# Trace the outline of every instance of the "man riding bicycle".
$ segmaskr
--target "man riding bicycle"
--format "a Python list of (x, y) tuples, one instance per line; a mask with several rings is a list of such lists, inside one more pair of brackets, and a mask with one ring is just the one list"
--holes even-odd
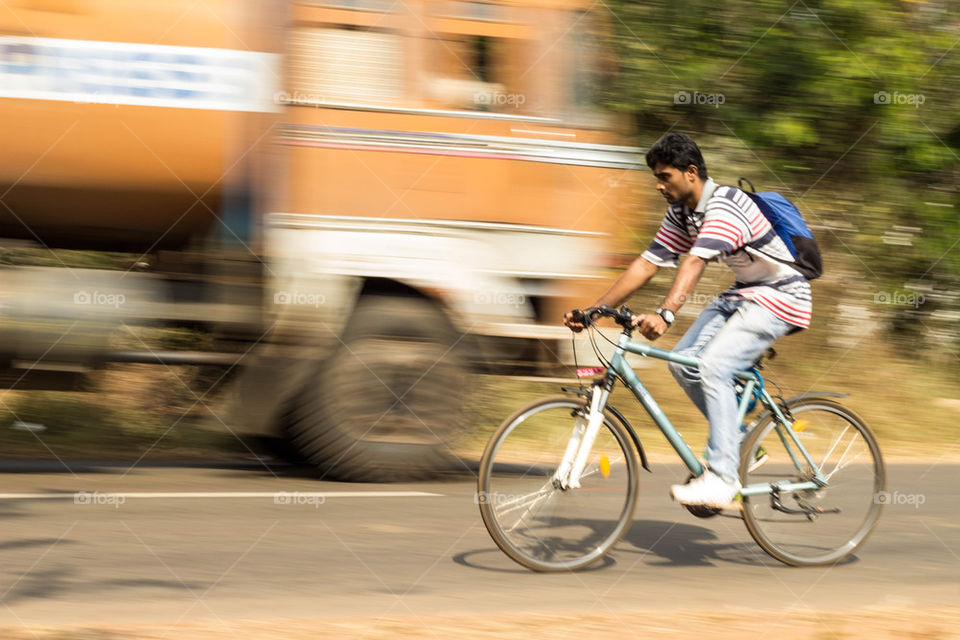
[[(741, 489), (738, 474), (741, 431), (738, 416), (738, 402), (733, 383), (735, 373), (749, 368), (779, 337), (809, 326), (812, 311), (810, 287), (805, 277), (790, 265), (792, 255), (757, 206), (740, 188), (718, 185), (709, 178), (701, 151), (689, 135), (669, 133), (660, 138), (646, 154), (646, 161), (657, 180), (657, 189), (670, 205), (652, 243), (593, 305), (618, 306), (653, 277), (661, 266), (677, 267), (679, 254), (689, 254), (679, 267), (670, 290), (655, 313), (634, 316), (634, 324), (649, 341), (661, 337), (674, 322), (675, 315), (693, 291), (708, 262), (720, 260), (733, 270), (735, 283), (706, 306), (672, 350), (699, 359), (699, 370), (672, 363), (669, 369), (688, 396), (709, 421), (710, 432), (706, 453), (709, 470), (684, 485), (672, 485), (670, 494), (681, 504), (723, 507), (732, 501)], [(564, 323), (576, 332), (585, 327), (574, 319), (574, 311), (564, 315)]]

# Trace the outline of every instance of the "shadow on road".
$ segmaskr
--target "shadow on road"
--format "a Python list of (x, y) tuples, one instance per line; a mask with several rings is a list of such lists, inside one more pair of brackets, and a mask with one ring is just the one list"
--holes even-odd
[(638, 552), (651, 557), (644, 563), (654, 566), (711, 566), (718, 562), (730, 562), (755, 565), (766, 564), (766, 555), (753, 542), (719, 543), (715, 532), (708, 528), (688, 523), (653, 520), (637, 520), (633, 524), (619, 544), (617, 550), (630, 553)]
[(67, 565), (60, 565), (59, 567), (30, 572), (15, 579), (13, 583), (5, 587), (0, 600), (5, 606), (30, 600), (40, 600), (68, 596), (74, 593), (88, 594), (93, 593), (114, 594), (118, 592), (129, 599), (132, 589), (148, 589), (180, 592), (187, 596), (202, 592), (211, 586), (209, 582), (185, 582), (178, 579), (130, 578), (119, 578), (103, 580), (85, 580), (75, 568)]
[[(610, 553), (597, 563), (580, 571), (595, 571), (608, 568), (620, 562), (626, 563), (628, 567), (640, 562), (648, 566), (704, 567), (726, 564), (787, 568), (783, 564), (768, 555), (750, 538), (745, 530), (739, 531), (743, 538), (736, 542), (720, 542), (715, 531), (707, 527), (675, 521), (639, 520), (633, 523), (626, 534)], [(513, 562), (498, 549), (481, 549), (458, 554), (452, 558), (454, 562), (470, 568), (509, 573), (528, 573), (528, 570)], [(733, 528), (742, 527), (739, 517), (728, 517), (727, 526)], [(597, 523), (595, 529), (599, 531), (609, 527), (609, 523)], [(855, 556), (843, 560), (840, 564), (847, 564), (858, 561)], [(590, 521), (577, 521), (579, 525), (590, 525)]]
[[(498, 548), (480, 549), (457, 554), (452, 558), (455, 563), (474, 569), (501, 573), (524, 574), (524, 573), (533, 574), (536, 573), (512, 561)], [(609, 555), (587, 568), (577, 572), (590, 572), (604, 569), (616, 564), (615, 559)]]
[[(710, 566), (729, 563), (743, 565), (788, 568), (784, 564), (766, 554), (746, 532), (738, 516), (716, 516), (723, 519), (715, 522), (727, 522), (727, 526), (741, 541), (729, 543), (718, 543), (716, 532), (708, 528), (687, 523), (652, 520), (635, 521), (615, 550), (621, 552), (649, 554), (652, 560), (644, 562), (650, 566)], [(836, 564), (841, 566), (859, 561), (856, 556), (850, 556)]]

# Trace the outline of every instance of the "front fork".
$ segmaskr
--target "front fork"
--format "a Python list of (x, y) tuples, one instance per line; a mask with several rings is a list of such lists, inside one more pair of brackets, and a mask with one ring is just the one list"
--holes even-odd
[(609, 396), (610, 391), (601, 384), (594, 384), (590, 398), (590, 407), (587, 414), (578, 414), (574, 428), (560, 464), (552, 479), (554, 486), (564, 490), (580, 488), (580, 480), (592, 448), (604, 420), (603, 409)]

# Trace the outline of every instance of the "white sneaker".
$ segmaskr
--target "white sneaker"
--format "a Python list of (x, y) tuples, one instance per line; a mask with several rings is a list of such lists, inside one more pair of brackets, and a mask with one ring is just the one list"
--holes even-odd
[(685, 505), (704, 505), (719, 508), (729, 507), (731, 503), (740, 491), (741, 487), (740, 482), (729, 483), (716, 474), (708, 470), (700, 476), (683, 485), (671, 485), (671, 495), (675, 501)]

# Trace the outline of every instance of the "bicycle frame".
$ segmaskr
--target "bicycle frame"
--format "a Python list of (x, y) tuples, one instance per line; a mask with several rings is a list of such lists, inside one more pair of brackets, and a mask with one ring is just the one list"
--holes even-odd
[[(699, 361), (695, 358), (632, 341), (625, 330), (621, 335), (602, 384), (594, 387), (588, 415), (578, 421), (560, 466), (554, 477), (564, 488), (577, 488), (594, 440), (603, 421), (603, 410), (618, 376), (626, 384), (651, 417), (693, 475), (698, 476), (704, 472), (704, 467), (627, 362), (625, 352), (656, 358), (699, 369)], [(739, 423), (743, 422), (752, 396), (758, 395), (761, 402), (772, 414), (777, 423), (775, 429), (797, 470), (803, 473), (804, 467), (801, 458), (812, 472), (812, 480), (800, 482), (777, 482), (748, 485), (741, 490), (741, 496), (759, 495), (782, 491), (814, 490), (826, 486), (827, 481), (797, 436), (792, 425), (763, 386), (760, 374), (755, 369), (735, 374), (745, 383), (738, 411)]]

